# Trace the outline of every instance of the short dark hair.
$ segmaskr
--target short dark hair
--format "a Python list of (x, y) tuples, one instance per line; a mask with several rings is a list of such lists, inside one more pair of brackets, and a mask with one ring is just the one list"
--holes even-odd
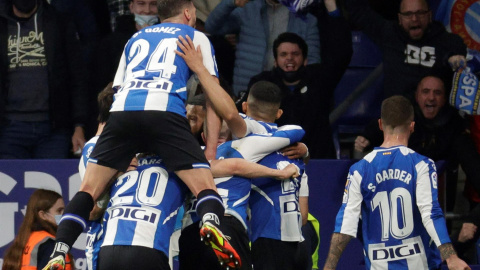
[(101, 123), (107, 122), (108, 119), (110, 114), (110, 109), (113, 102), (113, 97), (115, 92), (113, 88), (112, 87), (113, 83), (111, 82), (98, 94), (97, 98), (99, 113), (97, 120)]
[(196, 105), (201, 106), (205, 108), (206, 106), (206, 101), (205, 94), (203, 93), (196, 95), (188, 99), (187, 102), (188, 105)]
[(397, 95), (388, 98), (383, 101), (381, 107), (381, 116), (382, 122), (384, 126), (388, 126), (392, 128), (401, 127), (401, 126), (405, 127), (409, 125), (413, 121), (414, 117), (414, 110), (411, 102), (404, 96)]
[(286, 42), (290, 43), (297, 44), (302, 52), (303, 57), (306, 59), (308, 54), (308, 46), (303, 38), (298, 35), (294, 33), (289, 32), (285, 32), (281, 34), (274, 40), (273, 46), (273, 50), (274, 58), (277, 59), (277, 50), (280, 45), (281, 44)]
[(282, 94), (280, 88), (276, 84), (266, 81), (259, 81), (252, 85), (250, 89), (247, 101), (251, 113), (258, 116), (262, 115), (270, 117), (275, 117), (280, 107), (282, 98)]
[(161, 21), (165, 20), (166, 19), (174, 17), (180, 14), (181, 13), (183, 8), (187, 5), (193, 5), (193, 4), (192, 0), (157, 0), (157, 2), (158, 14)]
[(282, 99), (282, 94), (280, 88), (275, 84), (271, 82), (267, 81), (259, 81), (255, 83), (254, 83), (250, 89), (249, 94), (249, 96), (253, 96), (256, 100), (268, 103), (276, 104), (280, 104)]

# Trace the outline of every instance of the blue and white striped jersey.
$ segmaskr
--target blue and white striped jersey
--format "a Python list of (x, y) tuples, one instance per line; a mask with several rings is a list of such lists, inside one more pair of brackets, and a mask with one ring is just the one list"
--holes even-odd
[[(293, 125), (287, 125), (279, 127), (276, 124), (263, 122), (254, 120), (242, 114), (247, 126), (247, 136), (241, 139), (226, 142), (217, 147), (217, 152), (216, 159), (237, 158), (241, 158), (253, 162), (257, 162), (267, 155), (284, 147), (301, 140), (306, 132), (299, 126)], [(225, 208), (225, 213), (236, 217), (246, 228), (247, 208), (251, 187), (251, 183), (250, 179), (237, 176), (226, 177), (214, 178), (215, 183), (219, 194), (222, 198)], [(185, 209), (189, 209), (188, 213), (192, 215), (193, 222), (197, 219), (194, 213), (195, 202), (193, 202)]]
[[(258, 178), (252, 179), (252, 190), (249, 203), (251, 211), (251, 219), (250, 224), (251, 234), (250, 239), (252, 243), (260, 237), (292, 242), (300, 242), (304, 240), (301, 231), (302, 221), (299, 204), (300, 189), (301, 185), (307, 185), (302, 181), (301, 177), (284, 180), (278, 180), (270, 178)], [(276, 169), (282, 169), (290, 163), (293, 163), (300, 168), (300, 175), (304, 175), (305, 165), (302, 160), (291, 160), (284, 156), (278, 152), (274, 152), (262, 159), (259, 164)]]
[(175, 174), (167, 172), (159, 157), (151, 157), (139, 160), (139, 165), (136, 170), (128, 172), (119, 177), (111, 189), (111, 198), (105, 216), (105, 236), (102, 246), (123, 245), (153, 248), (162, 251), (167, 257), (169, 254), (169, 246), (170, 238), (174, 230), (178, 212), (183, 203), (188, 188)]
[(103, 239), (103, 225), (100, 219), (95, 221), (89, 221), (89, 229), (87, 233), (87, 238), (85, 251), (87, 266), (88, 270), (97, 270), (97, 264), (98, 256)]
[[(97, 266), (98, 255), (103, 239), (103, 223), (100, 221), (88, 221), (88, 231), (86, 235), (86, 246), (85, 251), (87, 266), (87, 270), (96, 270)], [(99, 136), (93, 136), (90, 140), (86, 142), (83, 148), (78, 168), (80, 177), (83, 182), (86, 169), (88, 159), (94, 148), (98, 140)], [(99, 202), (96, 203), (99, 204)]]
[(443, 214), (437, 199), (437, 175), (435, 165), (433, 161), (404, 146), (397, 146), (389, 148), (376, 148), (363, 159), (351, 166), (348, 177), (342, 204), (336, 218), (335, 232), (350, 235), (356, 237), (358, 221), (362, 216), (362, 232), (366, 265), (367, 269), (437, 269), (441, 262), (437, 246), (450, 242)]
[(114, 97), (111, 112), (118, 111), (140, 111), (149, 110), (173, 112), (185, 116), (185, 104), (187, 96), (186, 87), (187, 81), (192, 73), (183, 59), (175, 54), (174, 50), (179, 50), (176, 43), (180, 34), (183, 38), (187, 35), (192, 39), (194, 44), (201, 47), (204, 65), (212, 75), (219, 76), (214, 56), (214, 50), (207, 37), (202, 33), (187, 25), (172, 23), (163, 23), (158, 25), (147, 27), (135, 33), (126, 45), (119, 64), (113, 85), (118, 90)]
[(83, 180), (86, 169), (88, 159), (94, 148), (96, 144), (99, 137), (100, 136), (95, 136), (85, 143), (85, 144), (82, 151), (82, 156), (81, 156), (78, 168), (80, 177)]

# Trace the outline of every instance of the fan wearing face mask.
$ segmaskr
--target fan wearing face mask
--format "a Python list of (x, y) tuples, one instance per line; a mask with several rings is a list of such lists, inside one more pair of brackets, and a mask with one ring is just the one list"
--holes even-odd
[[(95, 93), (91, 93), (94, 98), (109, 82), (113, 81), (124, 47), (126, 43), (134, 33), (148, 26), (160, 23), (158, 15), (157, 4), (157, 0), (130, 0), (129, 7), (131, 15), (123, 15), (116, 17), (116, 24), (115, 31), (102, 39), (95, 54), (95, 68), (91, 76), (94, 81), (94, 85)], [(95, 107), (95, 101), (92, 97), (92, 106)]]
[[(55, 245), (55, 236), (57, 229), (57, 225), (60, 221), (65, 205), (62, 196), (56, 192), (50, 190), (38, 189), (31, 196), (27, 205), (25, 216), (18, 233), (11, 246), (5, 254), (3, 266), (3, 270), (31, 270), (42, 269), (47, 263)], [(72, 258), (69, 255), (65, 270), (74, 269), (70, 263)]]
[(273, 43), (274, 67), (269, 71), (265, 71), (251, 78), (248, 89), (256, 82), (264, 80), (274, 83), (282, 89), (282, 97), (281, 108), (284, 114), (275, 122), (279, 125), (294, 124), (302, 126), (306, 133), (302, 142), (308, 145), (311, 158), (318, 159), (336, 159), (336, 154), (329, 119), (329, 115), (333, 100), (333, 92), (345, 71), (352, 55), (352, 47), (351, 34), (348, 24), (341, 14), (334, 0), (324, 0), (325, 8), (326, 24), (324, 28), (326, 32), (323, 44), (326, 53), (322, 57), (322, 64), (310, 64), (308, 57), (309, 48), (305, 40), (296, 34), (288, 32), (280, 34)]

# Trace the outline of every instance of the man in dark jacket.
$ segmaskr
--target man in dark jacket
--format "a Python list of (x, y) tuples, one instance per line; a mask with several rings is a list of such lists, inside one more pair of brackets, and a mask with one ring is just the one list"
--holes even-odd
[(74, 151), (81, 150), (85, 141), (83, 128), (87, 114), (86, 107), (86, 94), (85, 71), (82, 62), (80, 45), (75, 36), (73, 24), (66, 19), (61, 17), (46, 1), (36, 0), (11, 0), (8, 4), (0, 21), (0, 116), (1, 120), (0, 131), (0, 158), (67, 158), (69, 153), (70, 135)]
[(384, 98), (399, 94), (412, 98), (417, 83), (422, 78), (432, 73), (432, 68), (436, 74), (440, 74), (445, 82), (449, 81), (453, 74), (452, 68), (465, 65), (466, 46), (459, 36), (447, 32), (441, 23), (432, 21), (432, 13), (428, 6), (426, 0), (401, 0), (398, 21), (387, 21), (369, 7), (366, 0), (346, 0), (346, 6), (352, 23), (368, 35), (379, 47), (383, 55), (384, 83)]
[(328, 13), (327, 24), (324, 28), (327, 32), (324, 42), (326, 53), (321, 64), (307, 65), (307, 57), (308, 47), (304, 40), (296, 34), (290, 33), (282, 33), (275, 41), (273, 47), (275, 66), (271, 71), (265, 71), (253, 77), (250, 81), (248, 89), (256, 82), (264, 80), (272, 82), (279, 86), (283, 95), (281, 106), (284, 114), (275, 122), (279, 125), (294, 124), (302, 126), (306, 133), (303, 141), (309, 148), (310, 157), (316, 159), (336, 159), (336, 154), (329, 119), (329, 114), (333, 104), (333, 92), (344, 73), (352, 56), (352, 45), (351, 34), (348, 24), (340, 14), (334, 0), (325, 0)]

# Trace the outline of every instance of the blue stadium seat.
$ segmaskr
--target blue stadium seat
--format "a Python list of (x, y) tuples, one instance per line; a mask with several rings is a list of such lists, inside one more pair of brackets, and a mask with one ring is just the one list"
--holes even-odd
[[(380, 114), (380, 105), (383, 98), (383, 74), (373, 81), (371, 85), (360, 94), (344, 112), (331, 124), (334, 131), (334, 138), (337, 149), (337, 157), (341, 158), (340, 147), (340, 138), (347, 137), (351, 141), (358, 133), (362, 132), (364, 127), (373, 119), (377, 119)], [(353, 53), (352, 59), (344, 75), (338, 85), (334, 93), (334, 99), (336, 108), (346, 100), (351, 94), (375, 69), (382, 62), (381, 58), (381, 54), (378, 48), (366, 35), (359, 31), (352, 31)]]

